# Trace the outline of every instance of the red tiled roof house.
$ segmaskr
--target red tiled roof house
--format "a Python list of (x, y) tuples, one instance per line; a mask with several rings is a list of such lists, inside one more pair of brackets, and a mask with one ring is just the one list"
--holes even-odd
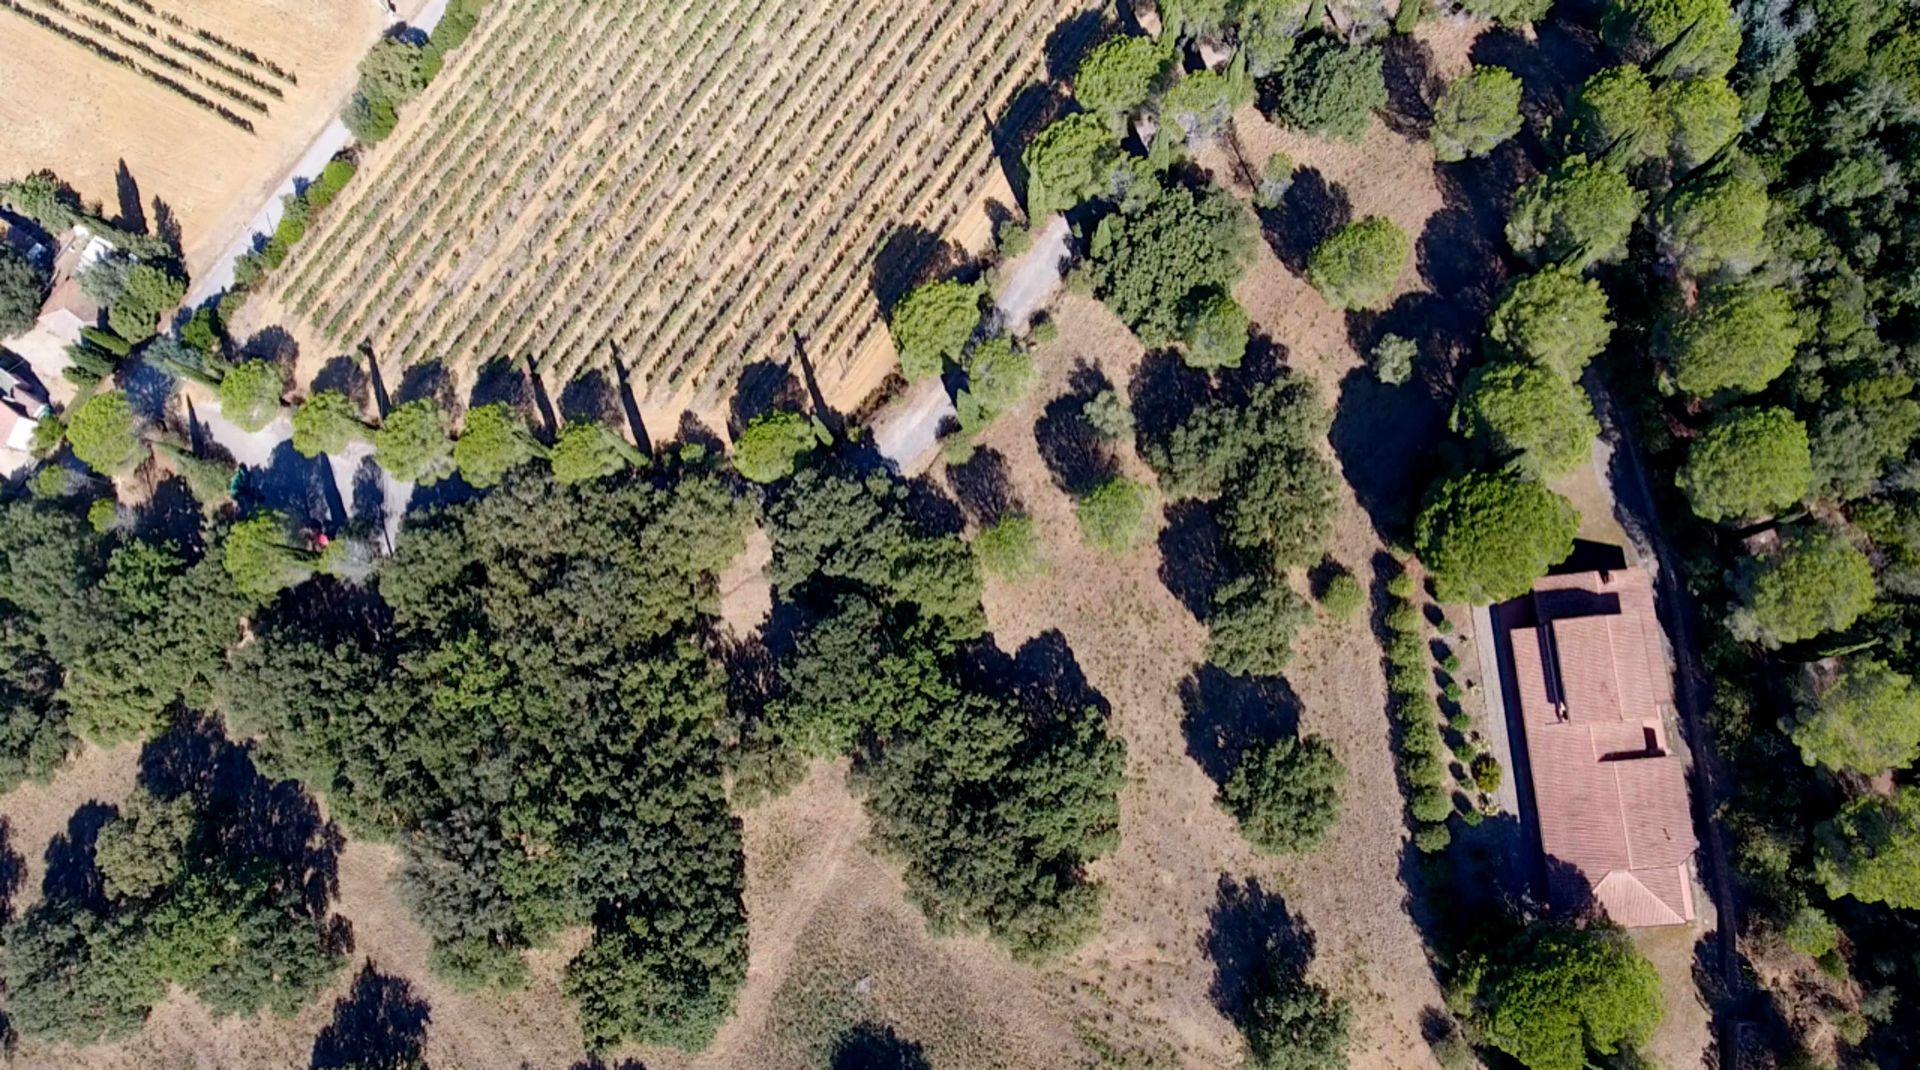
[(1649, 576), (1637, 568), (1546, 577), (1531, 595), (1532, 622), (1519, 621), (1507, 632), (1542, 847), (1548, 862), (1548, 898), (1556, 907), (1594, 902), (1619, 924), (1631, 927), (1682, 924), (1696, 917), (1689, 863), (1697, 846), (1692, 826), (1685, 767), (1669, 750), (1665, 720), (1674, 702)]

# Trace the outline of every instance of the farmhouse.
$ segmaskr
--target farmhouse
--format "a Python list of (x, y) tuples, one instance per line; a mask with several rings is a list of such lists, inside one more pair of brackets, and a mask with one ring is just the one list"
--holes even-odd
[(77, 225), (61, 236), (53, 257), (50, 293), (33, 328), (16, 338), (6, 340), (7, 348), (25, 358), (40, 377), (52, 376), (68, 364), (67, 347), (81, 340), (82, 329), (97, 326), (102, 309), (80, 286), (80, 273), (113, 251), (112, 244), (83, 225)]
[(1513, 696), (1522, 727), (1541, 845), (1547, 861), (1547, 897), (1557, 907), (1576, 908), (1592, 902), (1620, 925), (1632, 927), (1683, 924), (1696, 916), (1689, 865), (1697, 844), (1692, 827), (1685, 767), (1669, 746), (1666, 720), (1673, 708), (1673, 695), (1649, 576), (1637, 568), (1546, 577), (1524, 601), (1502, 608), (1515, 682)]

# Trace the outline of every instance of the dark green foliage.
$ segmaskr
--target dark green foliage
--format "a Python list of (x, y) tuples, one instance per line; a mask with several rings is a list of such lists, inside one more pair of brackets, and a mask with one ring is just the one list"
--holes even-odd
[(973, 547), (982, 569), (988, 574), (1015, 583), (1037, 576), (1046, 570), (1046, 564), (1034, 523), (1030, 517), (1015, 514), (1003, 517), (995, 523), (982, 529), (974, 539)]
[(23, 333), (33, 326), (39, 314), (46, 295), (47, 279), (38, 268), (10, 246), (0, 246), (0, 339)]
[(983, 628), (978, 565), (964, 542), (954, 535), (925, 535), (907, 515), (906, 486), (882, 477), (865, 478), (807, 468), (796, 475), (766, 510), (775, 552), (769, 575), (779, 590), (790, 593), (817, 577), (856, 584), (888, 603), (910, 604), (921, 617), (962, 638), (978, 635)]
[(1636, 63), (1650, 62), (1656, 76), (1687, 78), (1699, 75), (1724, 75), (1733, 68), (1741, 45), (1740, 24), (1727, 0), (1615, 0), (1601, 23), (1606, 42)]
[(1516, 475), (1471, 472), (1442, 481), (1432, 492), (1417, 521), (1415, 535), (1416, 550), (1432, 574), (1440, 599), (1485, 604), (1526, 594), (1534, 582), (1570, 554), (1580, 518), (1566, 499), (1543, 485)]
[(1867, 794), (1849, 801), (1836, 816), (1815, 829), (1815, 871), (1829, 894), (1835, 897), (1848, 896), (1866, 903), (1884, 903), (1891, 907), (1908, 910), (1920, 908), (1920, 789), (1900, 787), (1890, 796)]
[(1279, 676), (1291, 660), (1293, 637), (1312, 620), (1311, 605), (1281, 577), (1251, 573), (1226, 582), (1216, 593), (1207, 622), (1209, 629), (1208, 660), (1233, 675)]
[(1190, 366), (1206, 369), (1238, 367), (1245, 354), (1249, 341), (1249, 320), (1246, 312), (1228, 293), (1216, 292), (1199, 298), (1195, 303), (1194, 314), (1186, 329), (1182, 347), (1182, 356)]
[(1695, 276), (1744, 274), (1759, 266), (1768, 256), (1767, 225), (1772, 206), (1764, 186), (1735, 174), (1694, 182), (1678, 189), (1661, 204), (1657, 219), (1662, 250), (1686, 272)]
[(1276, 957), (1261, 965), (1254, 984), (1244, 1028), (1254, 1070), (1340, 1070), (1347, 1065), (1351, 1012), (1346, 1000), (1331, 996), (1325, 989), (1306, 980), (1301, 969)]
[(1313, 250), (1308, 263), (1308, 278), (1329, 304), (1338, 309), (1384, 308), (1392, 296), (1393, 285), (1412, 252), (1411, 241), (1403, 230), (1384, 217), (1370, 216), (1345, 225)]
[(1487, 1041), (1535, 1070), (1582, 1070), (1589, 1065), (1589, 1052), (1605, 1055), (1640, 1045), (1649, 1039), (1663, 1014), (1660, 976), (1620, 930), (1603, 925), (1575, 928), (1559, 923), (1539, 922), (1515, 938), (1489, 962), (1480, 988), (1481, 1018)]
[(1685, 463), (1675, 479), (1696, 515), (1710, 521), (1737, 521), (1767, 516), (1798, 503), (1807, 494), (1814, 476), (1806, 428), (1785, 408), (1730, 410), (1708, 426), (1688, 449)]
[(343, 117), (348, 128), (359, 141), (371, 144), (384, 139), (393, 129), (399, 108), (423, 90), (431, 75), (425, 64), (422, 46), (402, 36), (387, 36), (380, 39), (362, 60), (358, 87)]
[(292, 445), (303, 456), (312, 457), (343, 452), (353, 441), (370, 438), (371, 431), (362, 420), (359, 408), (345, 395), (336, 391), (321, 391), (312, 395), (295, 410), (292, 419)]
[(233, 366), (220, 380), (219, 393), (222, 414), (243, 431), (250, 433), (260, 432), (279, 415), (285, 386), (283, 374), (275, 364), (264, 360), (247, 360)]
[(1872, 567), (1867, 557), (1838, 534), (1816, 530), (1790, 536), (1777, 552), (1763, 559), (1749, 559), (1740, 569), (1733, 585), (1742, 602), (1729, 617), (1728, 627), (1736, 636), (1771, 648), (1846, 629), (1871, 607), (1876, 592)]
[(143, 262), (135, 264), (126, 272), (124, 288), (108, 308), (108, 323), (115, 333), (131, 342), (137, 343), (153, 336), (163, 315), (171, 313), (185, 296), (186, 280), (161, 265)]
[(1199, 301), (1230, 290), (1240, 275), (1250, 241), (1242, 210), (1230, 197), (1218, 192), (1198, 194), (1177, 185), (1129, 211), (1112, 214), (1101, 221), (1090, 245), (1090, 271), (1096, 294), (1149, 345), (1166, 345), (1180, 337), (1199, 310)]
[(1839, 500), (1864, 497), (1906, 453), (1910, 444), (1920, 435), (1920, 401), (1914, 397), (1914, 381), (1906, 374), (1896, 372), (1852, 381), (1829, 393), (1809, 430), (1816, 492)]
[(1275, 70), (1270, 100), (1262, 102), (1272, 120), (1317, 136), (1359, 141), (1371, 124), (1373, 110), (1386, 108), (1388, 99), (1384, 75), (1384, 54), (1378, 47), (1347, 45), (1335, 37), (1316, 35), (1296, 48)]
[(1235, 481), (1252, 459), (1271, 449), (1295, 455), (1311, 453), (1326, 433), (1331, 420), (1311, 379), (1289, 375), (1258, 387), (1242, 406), (1218, 399), (1199, 406), (1168, 434), (1145, 443), (1142, 454), (1159, 475), (1161, 483), (1171, 497), (1214, 498)]
[(1553, 0), (1465, 0), (1463, 8), (1476, 16), (1510, 26), (1522, 25), (1543, 20), (1553, 5)]
[(147, 458), (147, 448), (138, 433), (138, 421), (125, 395), (117, 392), (106, 392), (93, 395), (69, 413), (66, 435), (76, 457), (100, 474), (109, 476), (125, 474)]
[(400, 405), (388, 413), (373, 437), (378, 463), (396, 480), (407, 483), (434, 484), (454, 473), (453, 440), (448, 436), (444, 414), (433, 400), (423, 398)]
[(1314, 851), (1337, 818), (1340, 806), (1339, 787), (1346, 771), (1329, 746), (1316, 736), (1299, 739), (1284, 737), (1271, 743), (1254, 745), (1243, 752), (1221, 791), (1221, 803), (1237, 820), (1245, 837), (1258, 848), (1273, 855)]

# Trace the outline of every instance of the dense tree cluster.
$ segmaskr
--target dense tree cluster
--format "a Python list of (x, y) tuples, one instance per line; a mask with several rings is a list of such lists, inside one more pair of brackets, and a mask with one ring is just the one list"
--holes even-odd
[(1210, 303), (1225, 295), (1241, 275), (1250, 240), (1242, 208), (1220, 192), (1197, 193), (1182, 186), (1170, 186), (1145, 203), (1111, 214), (1101, 221), (1091, 241), (1089, 269), (1097, 295), (1149, 345), (1166, 345), (1182, 337)]

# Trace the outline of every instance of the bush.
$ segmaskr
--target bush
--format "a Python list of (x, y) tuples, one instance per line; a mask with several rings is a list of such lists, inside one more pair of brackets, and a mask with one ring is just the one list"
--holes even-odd
[(1839, 945), (1840, 931), (1825, 913), (1817, 908), (1809, 906), (1800, 908), (1789, 918), (1782, 931), (1783, 940), (1789, 948), (1811, 957), (1818, 958), (1835, 950)]
[(1436, 854), (1444, 851), (1450, 846), (1451, 836), (1449, 826), (1441, 822), (1432, 824), (1422, 824), (1416, 827), (1413, 837), (1413, 842), (1417, 850), (1424, 854)]
[(1429, 786), (1420, 786), (1412, 792), (1410, 800), (1410, 811), (1416, 820), (1422, 823), (1442, 823), (1453, 813), (1453, 805), (1449, 796), (1441, 788)]
[(1403, 384), (1411, 377), (1415, 360), (1418, 356), (1418, 345), (1413, 340), (1397, 334), (1388, 333), (1382, 336), (1375, 344), (1371, 352), (1371, 363), (1376, 378), (1384, 384), (1396, 386)]
[(1134, 548), (1147, 534), (1146, 514), (1151, 501), (1151, 492), (1143, 485), (1116, 475), (1097, 485), (1076, 503), (1076, 515), (1083, 541), (1089, 546), (1111, 553), (1122, 553)]
[(1262, 102), (1268, 116), (1276, 122), (1318, 136), (1358, 141), (1364, 137), (1371, 123), (1373, 110), (1386, 108), (1388, 100), (1384, 74), (1384, 53), (1377, 47), (1347, 45), (1329, 36), (1314, 36), (1281, 61), (1275, 73), (1271, 98)]
[(1519, 132), (1523, 124), (1520, 108), (1522, 90), (1521, 81), (1505, 68), (1475, 66), (1469, 74), (1448, 85), (1435, 101), (1431, 136), (1436, 158), (1442, 161), (1457, 161), (1484, 155)]
[(1255, 203), (1259, 208), (1270, 211), (1279, 209), (1293, 184), (1295, 167), (1291, 158), (1282, 152), (1275, 152), (1269, 156), (1262, 170), (1260, 182), (1255, 192)]
[(1245, 837), (1257, 848), (1269, 854), (1305, 853), (1314, 850), (1337, 819), (1340, 804), (1339, 787), (1346, 771), (1328, 745), (1316, 736), (1283, 738), (1270, 743), (1253, 745), (1241, 754), (1234, 769), (1221, 790), (1221, 803), (1237, 820)]
[(1319, 597), (1320, 605), (1331, 616), (1338, 619), (1351, 619), (1359, 613), (1366, 601), (1364, 589), (1358, 579), (1343, 569), (1327, 579)]
[(1245, 311), (1228, 293), (1214, 291), (1198, 298), (1186, 328), (1182, 349), (1183, 358), (1189, 366), (1202, 369), (1237, 368), (1245, 354), (1249, 341), (1249, 320)]
[(974, 540), (973, 548), (983, 570), (988, 574), (1010, 582), (1018, 582), (1042, 574), (1046, 569), (1037, 532), (1031, 517), (1014, 514), (1003, 517), (993, 525), (983, 528)]
[(1482, 753), (1472, 759), (1471, 770), (1472, 776), (1482, 790), (1489, 793), (1497, 792), (1502, 782), (1503, 769), (1496, 757), (1488, 753)]
[(1411, 243), (1404, 231), (1387, 219), (1375, 216), (1350, 223), (1318, 246), (1309, 257), (1308, 276), (1313, 285), (1333, 307), (1341, 309), (1383, 308), (1390, 300), (1395, 282), (1411, 253)]
[(1125, 400), (1111, 387), (1103, 390), (1085, 403), (1081, 414), (1091, 428), (1106, 441), (1120, 441), (1131, 439), (1134, 432), (1134, 423), (1132, 413)]
[(1473, 15), (1509, 26), (1525, 25), (1544, 19), (1552, 7), (1553, 0), (1463, 0), (1463, 8)]

